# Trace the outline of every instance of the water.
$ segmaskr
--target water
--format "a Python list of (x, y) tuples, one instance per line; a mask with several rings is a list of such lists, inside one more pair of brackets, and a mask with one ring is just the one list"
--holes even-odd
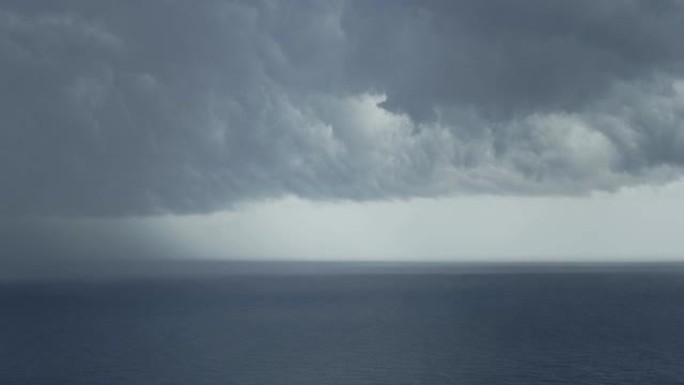
[(376, 274), (251, 276), (204, 279), (176, 279), (65, 283), (20, 283), (0, 285), (0, 383), (5, 385), (24, 384), (282, 384), (287, 385), (332, 384), (684, 384), (684, 274), (660, 272), (577, 272), (570, 274)]

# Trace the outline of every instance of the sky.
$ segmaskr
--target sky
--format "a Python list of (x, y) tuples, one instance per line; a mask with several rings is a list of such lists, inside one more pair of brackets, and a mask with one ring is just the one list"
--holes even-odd
[(677, 239), (684, 199), (684, 2), (676, 0), (580, 0), (557, 2), (542, 0), (454, 0), (183, 1), (4, 0), (0, 10), (0, 268), (59, 266), (63, 261), (129, 258), (293, 259), (306, 260), (573, 260), (588, 261), (677, 259), (684, 256), (684, 244)]

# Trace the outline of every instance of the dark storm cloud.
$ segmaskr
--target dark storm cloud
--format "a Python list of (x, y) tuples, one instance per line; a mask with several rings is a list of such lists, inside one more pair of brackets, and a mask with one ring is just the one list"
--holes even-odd
[(670, 1), (602, 1), (588, 0), (552, 2), (542, 0), (444, 1), (429, 1), (422, 2), (402, 2), (388, 10), (386, 2), (355, 2), (354, 11), (344, 16), (349, 35), (357, 47), (354, 58), (355, 70), (366, 76), (365, 81), (376, 84), (389, 94), (387, 105), (422, 116), (438, 106), (469, 105), (495, 115), (507, 117), (535, 112), (576, 110), (606, 96), (613, 81), (647, 78), (657, 72), (680, 74), (684, 45), (681, 39), (682, 3)]
[(110, 216), (205, 212), (225, 208), (238, 201), (293, 194), (312, 199), (374, 199), (466, 193), (528, 194), (573, 194), (637, 183), (659, 183), (679, 176), (684, 162), (684, 138), (681, 125), (684, 109), (683, 59), (684, 5), (677, 1), (350, 1), (101, 1), (5, 1), (0, 7), (0, 212), (7, 216)]

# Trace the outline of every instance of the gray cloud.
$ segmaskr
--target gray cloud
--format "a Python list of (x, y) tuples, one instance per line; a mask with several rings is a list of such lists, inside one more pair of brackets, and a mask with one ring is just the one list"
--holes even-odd
[(582, 0), (562, 3), (539, 0), (505, 1), (430, 1), (424, 2), (403, 2), (388, 12), (386, 3), (372, 2), (356, 2), (357, 7), (344, 18), (351, 40), (355, 43), (354, 68), (365, 76), (365, 81), (375, 83), (389, 94), (388, 106), (420, 116), (428, 115), (435, 107), (458, 105), (472, 106), (496, 117), (507, 117), (543, 111), (560, 111), (575, 110), (607, 96), (613, 81), (645, 79), (657, 73), (681, 74), (682, 44), (678, 34), (681, 30), (682, 3), (675, 1), (626, 1), (622, 2)]
[(207, 212), (225, 208), (239, 201), (292, 194), (311, 199), (381, 199), (466, 193), (525, 194), (577, 194), (638, 183), (660, 183), (680, 176), (684, 162), (684, 86), (682, 37), (684, 4), (678, 1), (474, 1), (261, 1), (130, 1), (106, 2), (66, 1), (5, 1), (0, 8), (0, 169), (5, 188), (0, 189), (0, 212), (6, 216), (112, 216)]

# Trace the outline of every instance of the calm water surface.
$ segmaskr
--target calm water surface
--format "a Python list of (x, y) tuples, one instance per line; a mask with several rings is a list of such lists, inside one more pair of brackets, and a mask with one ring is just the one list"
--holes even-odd
[(91, 384), (281, 384), (285, 385), (368, 384), (684, 384), (684, 275), (672, 273), (600, 273), (560, 274), (444, 274), (260, 276), (196, 280), (167, 279), (96, 283), (6, 284), (0, 287), (0, 384)]

